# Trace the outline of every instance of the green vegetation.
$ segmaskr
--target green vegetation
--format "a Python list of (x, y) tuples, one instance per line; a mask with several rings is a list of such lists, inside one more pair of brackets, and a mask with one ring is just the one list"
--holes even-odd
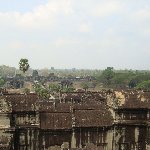
[(122, 70), (118, 71), (120, 70), (114, 70), (113, 67), (108, 67), (96, 78), (98, 82), (103, 84), (103, 87), (110, 88), (124, 88), (122, 89), (129, 88), (136, 88), (140, 86), (142, 90), (145, 87), (140, 85), (146, 84), (144, 83), (149, 80), (150, 80), (150, 72), (142, 71), (127, 70), (121, 71)]
[(100, 81), (106, 86), (110, 86), (112, 82), (112, 80), (114, 76), (114, 74), (113, 67), (106, 67), (108, 68), (104, 70), (99, 78)]
[(138, 84), (136, 87), (138, 89), (150, 90), (150, 80), (146, 81), (144, 81)]
[(39, 76), (38, 75), (38, 71), (37, 70), (33, 70), (32, 76), (35, 77)]
[(49, 91), (52, 92), (59, 92), (61, 89), (60, 85), (55, 83), (51, 83), (50, 85), (49, 83)]
[(71, 87), (67, 87), (66, 89), (66, 87), (62, 89), (61, 88), (61, 92), (74, 92), (75, 88), (73, 86)]
[(37, 83), (34, 85), (35, 92), (42, 98), (47, 99), (51, 96), (50, 95), (48, 89), (44, 88), (41, 84)]
[[(0, 81), (0, 85), (2, 88), (6, 81), (11, 79), (12, 78), (16, 78), (13, 80), (19, 80), (25, 78), (23, 77), (24, 76), (20, 77), (16, 74), (21, 74), (21, 71), (29, 76), (29, 80), (31, 75), (33, 75), (33, 80), (38, 80), (41, 84), (41, 88), (46, 88), (48, 92), (51, 93), (56, 93), (60, 91), (65, 91), (63, 92), (71, 91), (82, 88), (85, 90), (89, 89), (90, 90), (99, 90), (103, 88), (120, 88), (124, 89), (129, 88), (139, 88), (143, 89), (147, 88), (146, 85), (142, 86), (145, 82), (150, 80), (150, 71), (146, 70), (145, 71), (139, 70), (116, 70), (112, 67), (107, 67), (107, 68), (103, 70), (75, 69), (57, 69), (51, 68), (53, 69), (47, 69), (47, 68), (39, 70), (35, 70), (29, 69), (29, 66), (28, 59), (20, 59), (19, 66), (20, 71), (15, 68), (3, 65), (4, 66), (0, 66), (0, 74), (1, 78)], [(51, 78), (53, 80), (54, 78), (54, 82), (51, 82)], [(65, 80), (68, 82), (63, 82), (61, 81)], [(45, 87), (45, 85), (48, 85), (48, 87)], [(45, 93), (46, 92), (44, 89), (45, 92), (41, 92), (41, 93)]]
[(24, 73), (28, 70), (30, 66), (29, 67), (28, 60), (29, 59), (22, 59), (24, 58), (20, 59), (19, 64), (19, 69)]
[(86, 82), (82, 82), (84, 83), (81, 83), (81, 87), (86, 91), (88, 90), (89, 86)]
[(16, 68), (3, 65), (1, 66), (0, 67), (0, 76), (4, 77), (9, 76), (14, 76), (16, 72)]
[(3, 87), (5, 83), (4, 79), (1, 78), (0, 81), (0, 87)]

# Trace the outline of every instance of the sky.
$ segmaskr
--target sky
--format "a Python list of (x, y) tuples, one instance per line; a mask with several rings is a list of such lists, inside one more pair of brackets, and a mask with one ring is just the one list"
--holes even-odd
[(4, 0), (0, 0), (0, 65), (7, 65), (18, 68), (18, 63), (21, 58), (27, 58), (29, 61), (30, 67), (36, 69), (47, 68), (51, 68), (51, 67), (64, 69), (68, 68), (89, 69), (103, 69), (109, 66), (113, 67), (116, 69), (136, 69), (145, 70), (150, 69), (150, 0), (80, 0)]

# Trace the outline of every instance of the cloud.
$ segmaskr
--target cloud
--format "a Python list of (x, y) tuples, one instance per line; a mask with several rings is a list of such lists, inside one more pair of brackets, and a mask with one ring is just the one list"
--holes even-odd
[(96, 7), (92, 9), (92, 14), (97, 17), (105, 17), (113, 14), (114, 13), (119, 12), (117, 11), (121, 10), (121, 5), (119, 1), (115, 0), (109, 0), (105, 1), (100, 1), (100, 3), (99, 3), (95, 6)]
[(67, 47), (71, 46), (69, 47), (74, 46), (80, 44), (81, 44), (79, 39), (73, 39), (75, 38), (69, 39), (70, 38), (65, 38), (61, 37), (63, 38), (59, 38), (54, 42), (54, 46), (57, 48)]
[[(149, 40), (150, 36), (150, 4), (147, 4), (146, 0), (141, 1), (133, 0), (132, 2), (129, 0), (124, 1), (114, 0), (49, 0), (48, 3), (37, 6), (30, 11), (16, 12), (18, 11), (10, 12), (0, 12), (0, 39), (1, 43), (0, 46), (2, 58), (0, 63), (6, 63), (13, 64), (12, 61), (16, 62), (16, 65), (20, 57), (26, 57), (30, 59), (32, 63), (31, 66), (38, 67), (47, 67), (51, 65), (58, 68), (63, 67), (95, 68), (99, 68), (111, 65), (116, 67), (118, 65), (127, 67), (131, 64), (136, 67), (140, 60), (145, 66), (149, 67), (149, 50), (150, 44)], [(41, 61), (39, 62), (39, 57)]]
[(60, 14), (66, 16), (71, 15), (73, 12), (71, 5), (71, 0), (49, 0), (47, 4), (43, 5), (41, 5), (35, 8), (30, 12), (23, 13), (17, 12), (5, 12), (7, 13), (0, 12), (0, 18), (10, 21), (11, 20), (13, 20), (13, 22), (17, 27), (31, 29), (38, 29), (43, 28), (50, 29), (50, 27), (54, 25), (58, 18), (58, 17)]
[(146, 6), (145, 7), (141, 9), (136, 11), (133, 13), (133, 17), (134, 17), (139, 20), (145, 20), (150, 19), (150, 7)]
[(9, 48), (12, 49), (22, 49), (26, 46), (22, 43), (24, 42), (17, 41), (13, 41), (9, 43)]
[(87, 33), (91, 31), (91, 30), (88, 24), (84, 23), (83, 22), (80, 26), (79, 31), (83, 33)]
[(42, 5), (34, 9), (33, 11), (22, 15), (18, 21), (18, 25), (22, 27), (33, 28), (31, 29), (38, 28), (42, 28), (46, 27), (48, 29), (52, 27), (50, 26), (54, 26), (57, 20), (57, 19), (60, 14), (66, 16), (72, 14), (71, 1), (69, 0), (49, 0), (49, 1), (46, 5)]

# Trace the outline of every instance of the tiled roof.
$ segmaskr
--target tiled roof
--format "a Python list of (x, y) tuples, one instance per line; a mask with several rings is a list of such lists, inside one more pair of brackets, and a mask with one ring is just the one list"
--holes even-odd
[(39, 99), (37, 95), (33, 94), (26, 95), (22, 94), (11, 94), (13, 95), (8, 95), (2, 96), (5, 100), (11, 104), (12, 110), (13, 112), (17, 112), (24, 111), (24, 112), (29, 111), (36, 111), (36, 106), (38, 105), (38, 101)]
[(101, 92), (79, 92), (65, 93), (62, 94), (62, 102), (63, 100), (67, 102), (67, 101), (82, 102), (90, 99), (91, 100), (102, 101), (106, 101), (106, 95), (103, 91)]
[(61, 113), (55, 112), (57, 113), (41, 113), (40, 116), (41, 125), (41, 129), (71, 129), (72, 127), (72, 118), (70, 113)]
[(113, 122), (113, 119), (110, 112), (108, 110), (104, 111), (98, 110), (76, 110), (75, 113), (75, 127), (96, 127), (111, 126)]
[(150, 109), (150, 92), (135, 91), (131, 91), (129, 92), (125, 92), (125, 100), (124, 104), (123, 104), (120, 106), (118, 107), (121, 109), (126, 109), (124, 108), (129, 109)]

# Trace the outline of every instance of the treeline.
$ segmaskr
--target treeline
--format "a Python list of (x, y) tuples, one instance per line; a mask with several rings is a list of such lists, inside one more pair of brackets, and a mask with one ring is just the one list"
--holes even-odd
[[(76, 68), (70, 69), (54, 69), (54, 67), (50, 68), (52, 69), (43, 69), (37, 70), (38, 74), (44, 76), (49, 76), (49, 74), (53, 74), (58, 77), (65, 77), (68, 79), (79, 77), (84, 77), (89, 76), (94, 78), (90, 78), (93, 80), (92, 83), (82, 83), (81, 86), (84, 89), (88, 89), (91, 85), (94, 87), (97, 85), (101, 85), (101, 87), (108, 88), (120, 88), (124, 89), (127, 88), (146, 89), (150, 90), (150, 71), (138, 70), (116, 70), (112, 67), (108, 67), (104, 70), (100, 70), (96, 69), (95, 70), (85, 69), (74, 69)], [(4, 66), (0, 66), (0, 86), (3, 86), (6, 81), (7, 78), (5, 77), (13, 77), (17, 74), (21, 74), (23, 73), (14, 67), (11, 67), (3, 65)], [(34, 74), (33, 73), (33, 71), (30, 67), (29, 69), (26, 73), (26, 76)]]
[(123, 89), (128, 88), (145, 89), (150, 89), (150, 72), (148, 71), (137, 71), (132, 70), (120, 71), (113, 70), (115, 69), (112, 67), (107, 67), (101, 74), (96, 77), (98, 82), (100, 82), (102, 83), (104, 87), (115, 88), (121, 88)]
[[(94, 69), (96, 70), (84, 69), (74, 69), (76, 68), (70, 69), (54, 69), (52, 66), (51, 69), (46, 68), (40, 69), (35, 69), (37, 70), (39, 75), (47, 77), (45, 76), (47, 76), (52, 73), (53, 73), (57, 76), (63, 77), (80, 76), (94, 76), (102, 72), (102, 70)], [(15, 68), (16, 67), (5, 66), (7, 65), (4, 65), (0, 66), (0, 76), (3, 77), (9, 76), (12, 77), (16, 75), (14, 74), (23, 74), (20, 70)], [(32, 75), (34, 69), (30, 68), (29, 68), (26, 73), (26, 75)]]
[(3, 65), (1, 66), (0, 67), (0, 75), (1, 77), (10, 76), (14, 76), (16, 71), (16, 68), (15, 67), (11, 67)]

